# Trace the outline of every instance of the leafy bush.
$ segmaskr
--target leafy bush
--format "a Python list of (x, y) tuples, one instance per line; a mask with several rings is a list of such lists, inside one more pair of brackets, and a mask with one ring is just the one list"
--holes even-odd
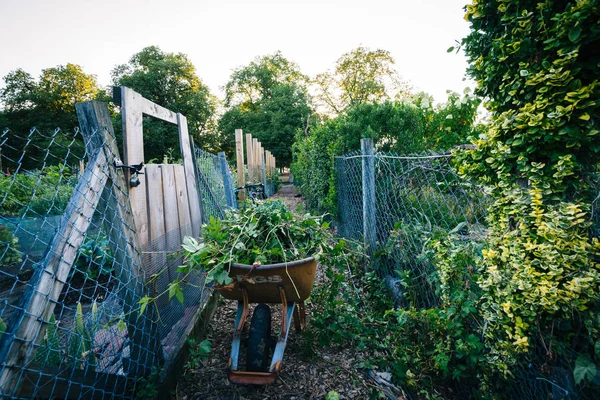
[(10, 232), (6, 226), (0, 224), (0, 266), (9, 265), (9, 264), (18, 263), (22, 261), (21, 254), (18, 250), (19, 249), (18, 242), (18, 238)]
[(77, 272), (81, 273), (88, 279), (95, 280), (102, 275), (107, 276), (111, 274), (114, 269), (113, 265), (114, 261), (109, 245), (109, 238), (102, 232), (86, 238), (80, 248), (78, 256), (74, 264), (76, 268), (71, 269), (71, 277)]
[(517, 374), (517, 368), (526, 365), (547, 378), (555, 367), (574, 372), (568, 385), (576, 388), (573, 397), (598, 391), (600, 357), (594, 351), (600, 341), (600, 243), (590, 229), (590, 206), (598, 191), (589, 184), (600, 160), (600, 140), (597, 118), (600, 112), (600, 54), (597, 50), (600, 43), (600, 2), (593, 0), (570, 2), (547, 2), (481, 0), (467, 6), (466, 17), (471, 24), (471, 33), (462, 43), (471, 62), (469, 73), (479, 83), (478, 94), (489, 99), (487, 106), (493, 115), (488, 129), (475, 140), (475, 149), (461, 153), (462, 171), (490, 187), (493, 201), (489, 214), (490, 238), (481, 264), (482, 312), (486, 324), (485, 341), (489, 351), (489, 364), (504, 381), (526, 378)]
[[(430, 264), (431, 284), (439, 299), (435, 307), (394, 309), (384, 281), (375, 273), (361, 273), (363, 259), (359, 252), (354, 252), (343, 241), (326, 254), (344, 254), (343, 262), (336, 262), (335, 256), (324, 260), (326, 282), (314, 289), (311, 298), (315, 308), (304, 338), (308, 345), (349, 347), (354, 346), (365, 351), (366, 357), (358, 362), (365, 368), (377, 368), (391, 372), (394, 381), (415, 392), (442, 393), (447, 397), (460, 397), (457, 391), (470, 396), (478, 396), (480, 371), (485, 367), (486, 351), (481, 338), (482, 330), (481, 317), (477, 308), (480, 295), (478, 265), (482, 256), (483, 238), (464, 224), (451, 232), (441, 230), (423, 235), (422, 239), (408, 245), (407, 251), (423, 254)], [(406, 237), (399, 225), (396, 236), (391, 235), (390, 250), (395, 253), (401, 237)]]
[(20, 216), (25, 215), (33, 216), (58, 215), (63, 213), (71, 197), (75, 184), (71, 176), (70, 169), (62, 164), (57, 166), (49, 166), (40, 171), (33, 171), (21, 174), (6, 175), (0, 172), (0, 190), (4, 193), (0, 199), (0, 204), (4, 215)]

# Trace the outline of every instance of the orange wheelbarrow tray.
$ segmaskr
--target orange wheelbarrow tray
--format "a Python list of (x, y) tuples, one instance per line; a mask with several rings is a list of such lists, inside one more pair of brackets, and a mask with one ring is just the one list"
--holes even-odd
[[(305, 322), (305, 315), (304, 302), (310, 295), (315, 278), (317, 264), (315, 258), (311, 257), (301, 260), (285, 263), (256, 266), (232, 263), (229, 274), (233, 280), (233, 284), (223, 288), (215, 288), (227, 299), (238, 301), (232, 345), (227, 371), (229, 381), (241, 384), (267, 384), (272, 383), (278, 378), (292, 318), (294, 319), (296, 330), (301, 330)], [(282, 307), (282, 325), (270, 364), (266, 371), (239, 371), (238, 366), (241, 334), (249, 311), (248, 306), (250, 302), (255, 303), (268, 303), (273, 304), (280, 303)]]

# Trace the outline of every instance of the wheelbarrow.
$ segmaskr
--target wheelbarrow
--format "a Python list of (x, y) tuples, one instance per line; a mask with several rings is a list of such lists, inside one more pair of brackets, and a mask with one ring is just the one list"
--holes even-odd
[[(238, 301), (231, 352), (227, 368), (227, 375), (230, 382), (241, 384), (253, 384), (262, 385), (272, 383), (278, 378), (292, 318), (295, 322), (295, 327), (298, 332), (304, 327), (305, 321), (304, 301), (310, 296), (316, 272), (316, 260), (311, 257), (302, 260), (286, 263), (257, 266), (238, 264), (232, 264), (229, 274), (234, 282), (226, 287), (217, 289), (226, 299)], [(282, 321), (281, 328), (270, 363), (268, 359), (271, 327), (271, 318), (269, 304), (282, 304)], [(249, 303), (261, 303), (256, 306), (251, 320), (247, 353), (247, 367), (245, 371), (239, 369), (238, 365), (240, 348), (241, 334), (249, 312)]]

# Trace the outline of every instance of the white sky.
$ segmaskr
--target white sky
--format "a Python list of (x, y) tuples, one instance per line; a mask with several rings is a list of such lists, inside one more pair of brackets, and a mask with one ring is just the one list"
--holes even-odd
[(463, 19), (463, 6), (470, 0), (306, 0), (298, 1), (274, 0), (268, 1), (214, 0), (0, 0), (0, 78), (15, 69), (22, 68), (37, 78), (42, 69), (72, 63), (81, 65), (85, 72), (96, 75), (101, 86), (110, 84), (110, 71), (118, 64), (126, 63), (132, 55), (149, 45), (158, 45), (163, 51), (187, 54), (196, 67), (198, 76), (219, 98), (224, 97), (220, 87), (224, 86), (234, 68), (245, 65), (255, 58), (281, 50), (285, 57), (297, 63), (305, 74), (312, 76), (331, 68), (342, 54), (361, 45), (374, 49), (379, 48), (390, 51), (401, 75), (417, 89), (432, 94), (436, 101), (445, 101), (447, 89), (461, 92), (467, 84), (473, 88), (473, 83), (462, 81), (467, 64), (464, 55), (446, 52), (447, 48), (468, 34), (470, 25)]

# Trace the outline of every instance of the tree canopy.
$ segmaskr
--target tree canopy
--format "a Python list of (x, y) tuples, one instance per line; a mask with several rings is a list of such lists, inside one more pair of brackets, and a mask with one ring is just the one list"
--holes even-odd
[[(116, 66), (112, 72), (113, 84), (117, 86), (127, 86), (152, 101), (175, 112), (179, 112), (186, 116), (188, 121), (189, 133), (199, 146), (215, 151), (219, 148), (219, 140), (214, 129), (214, 122), (213, 118), (217, 105), (217, 100), (196, 74), (196, 69), (187, 56), (181, 52), (177, 54), (163, 52), (158, 46), (148, 46), (132, 56), (128, 63)], [(179, 153), (179, 140), (175, 129), (160, 122), (148, 120), (144, 122), (145, 140), (145, 155), (147, 159), (156, 158), (160, 159), (172, 149)]]
[(256, 137), (276, 158), (279, 166), (288, 166), (291, 162), (291, 149), (297, 130), (304, 128), (311, 113), (306, 88), (307, 79), (300, 71), (297, 65), (284, 58), (280, 52), (274, 54), (257, 58), (248, 65), (234, 70), (226, 87), (226, 103), (229, 107), (219, 121), (219, 131), (223, 137), (227, 137), (225, 148), (228, 154), (233, 154), (234, 136), (235, 129), (240, 128)]
[(0, 91), (0, 100), (3, 105), (2, 113), (6, 125), (15, 131), (28, 131), (33, 125), (41, 129), (50, 129), (61, 128), (65, 130), (72, 130), (77, 124), (77, 119), (75, 113), (75, 104), (79, 102), (88, 101), (97, 97), (100, 92), (96, 77), (85, 73), (79, 65), (68, 64), (49, 68), (43, 70), (38, 80), (34, 79), (32, 75), (20, 69), (11, 72), (4, 77), (5, 88)]
[(316, 98), (327, 108), (330, 113), (339, 114), (348, 108), (357, 104), (388, 100), (408, 93), (407, 85), (403, 83), (398, 73), (394, 68), (395, 61), (389, 52), (381, 49), (372, 50), (364, 47), (359, 47), (343, 55), (337, 60), (334, 72), (327, 72), (317, 75), (314, 80), (317, 90)]

